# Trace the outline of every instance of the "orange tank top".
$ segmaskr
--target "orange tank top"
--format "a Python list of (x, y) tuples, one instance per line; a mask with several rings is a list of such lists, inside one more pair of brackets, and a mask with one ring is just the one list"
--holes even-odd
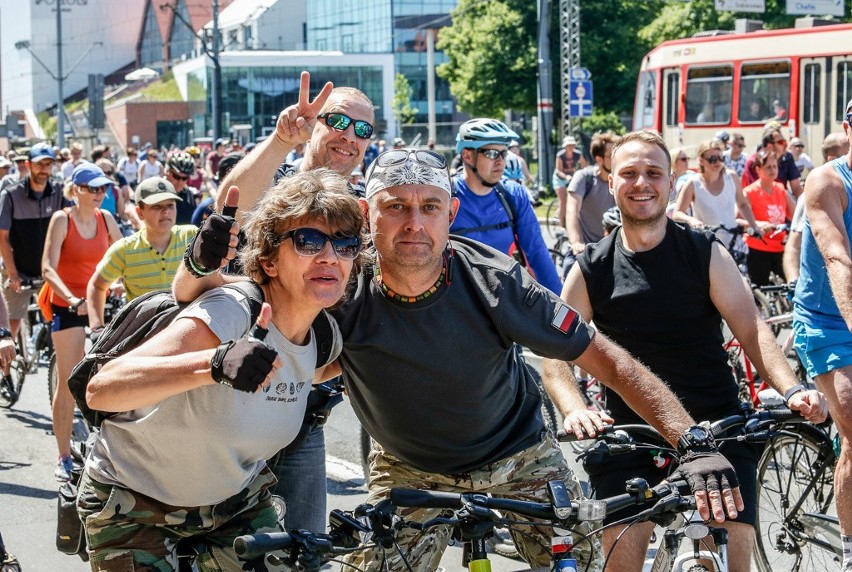
[[(96, 209), (95, 214), (97, 225), (96, 235), (90, 239), (86, 239), (81, 236), (69, 211), (66, 209), (68, 220), (68, 227), (65, 239), (62, 245), (56, 272), (75, 297), (85, 298), (88, 280), (94, 273), (98, 264), (106, 252), (110, 244), (108, 231), (103, 214), (100, 209)], [(51, 303), (61, 307), (68, 307), (67, 302), (54, 293), (51, 297)]]
[[(747, 186), (743, 191), (751, 206), (755, 220), (766, 221), (772, 224), (784, 224), (787, 216), (786, 188), (780, 183), (774, 182), (771, 194), (762, 191), (759, 179), (753, 183)], [(787, 232), (780, 232), (771, 237), (769, 232), (761, 239), (750, 236), (745, 236), (745, 241), (749, 248), (763, 252), (780, 253), (784, 251), (784, 241)]]

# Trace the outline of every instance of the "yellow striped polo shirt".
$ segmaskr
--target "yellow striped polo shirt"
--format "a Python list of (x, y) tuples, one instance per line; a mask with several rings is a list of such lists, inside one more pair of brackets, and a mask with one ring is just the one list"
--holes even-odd
[(141, 230), (112, 244), (98, 265), (96, 272), (100, 278), (110, 283), (119, 278), (123, 279), (127, 300), (129, 301), (147, 292), (160, 289), (168, 289), (179, 265), (182, 261), (186, 248), (198, 231), (198, 227), (191, 225), (175, 225), (171, 231), (171, 241), (162, 255), (148, 243), (146, 228)]

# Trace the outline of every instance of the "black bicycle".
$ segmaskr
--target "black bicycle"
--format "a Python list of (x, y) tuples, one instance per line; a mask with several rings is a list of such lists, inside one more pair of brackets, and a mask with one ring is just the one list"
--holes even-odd
[(49, 365), (54, 352), (50, 330), (50, 324), (44, 320), (36, 300), (37, 295), (44, 282), (41, 278), (28, 278), (21, 281), (21, 290), (32, 292), (31, 300), (27, 308), (25, 319), (21, 320), (21, 324), (15, 340), (16, 350), (16, 356), (10, 367), (10, 374), (14, 391), (8, 392), (0, 392), (0, 408), (11, 408), (19, 400), (24, 383), (28, 374), (37, 372), (39, 365)]

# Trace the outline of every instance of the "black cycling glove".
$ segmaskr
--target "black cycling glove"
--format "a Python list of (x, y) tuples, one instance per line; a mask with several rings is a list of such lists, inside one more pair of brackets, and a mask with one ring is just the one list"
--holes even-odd
[(247, 336), (235, 341), (230, 341), (222, 344), (218, 347), (211, 360), (211, 375), (215, 381), (241, 391), (252, 393), (260, 386), (272, 370), (274, 362), (277, 356), (277, 352), (262, 341), (266, 334), (267, 330), (255, 325)]
[(191, 245), (192, 264), (199, 270), (206, 272), (216, 271), (222, 264), (228, 253), (232, 236), (230, 230), (235, 222), (235, 218), (219, 214), (212, 214), (205, 220)]
[(735, 472), (729, 461), (719, 452), (705, 452), (695, 453), (689, 452), (681, 457), (678, 472), (683, 479), (687, 481), (693, 492), (720, 490), (738, 487), (738, 480)]

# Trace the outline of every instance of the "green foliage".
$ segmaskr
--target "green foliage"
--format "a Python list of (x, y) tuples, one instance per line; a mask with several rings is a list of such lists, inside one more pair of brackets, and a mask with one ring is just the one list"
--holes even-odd
[(183, 101), (176, 82), (171, 72), (169, 72), (147, 85), (141, 92), (143, 101)]
[(447, 80), (460, 108), (474, 116), (500, 117), (506, 109), (534, 112), (537, 94), (536, 69), (537, 28), (536, 23), (536, 2), (531, 0), (461, 0), (452, 13), (453, 25), (441, 31), (437, 47), (445, 52), (449, 60), (437, 68), (438, 75)]
[(611, 131), (619, 135), (625, 134), (626, 130), (617, 113), (610, 111), (605, 111), (598, 107), (594, 107), (592, 116), (582, 119), (581, 130), (590, 134), (601, 132)]
[(46, 138), (50, 140), (55, 140), (58, 130), (58, 121), (56, 115), (51, 115), (46, 111), (42, 111), (37, 114), (37, 117), (39, 124), (44, 132)]
[(411, 100), (413, 93), (413, 89), (404, 75), (397, 73), (394, 79), (394, 92), (392, 104), (393, 115), (398, 123), (403, 124), (412, 123), (416, 115), (417, 110), (411, 106)]

